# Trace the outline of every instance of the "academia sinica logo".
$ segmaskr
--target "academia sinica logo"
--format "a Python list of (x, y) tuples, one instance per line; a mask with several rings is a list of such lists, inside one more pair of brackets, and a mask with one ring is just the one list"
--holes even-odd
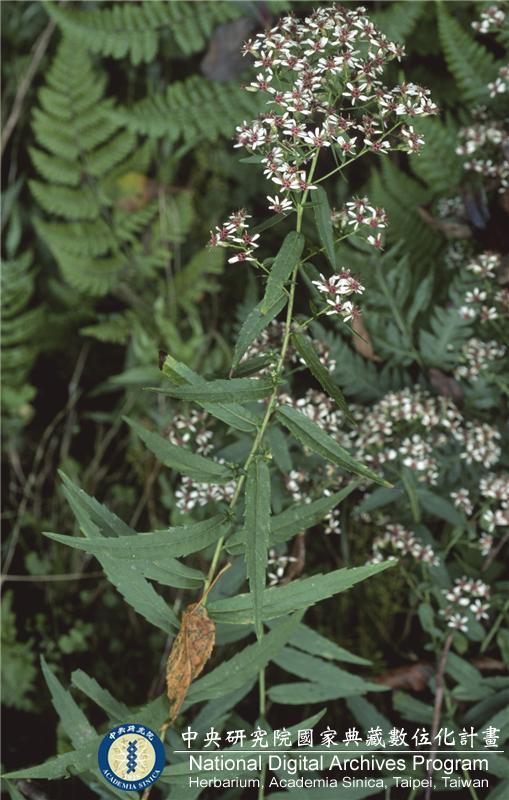
[(104, 737), (99, 747), (98, 756), (99, 769), (104, 778), (111, 784), (121, 790), (130, 791), (142, 790), (152, 785), (160, 777), (165, 764), (165, 753), (163, 745), (156, 732), (146, 727), (135, 724), (124, 724), (111, 729)]

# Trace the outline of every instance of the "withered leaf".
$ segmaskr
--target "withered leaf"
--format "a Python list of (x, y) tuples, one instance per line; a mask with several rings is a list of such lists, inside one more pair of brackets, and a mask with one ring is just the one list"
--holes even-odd
[(170, 705), (169, 712), (170, 723), (176, 718), (192, 682), (199, 676), (211, 655), (215, 641), (215, 623), (209, 618), (206, 608), (197, 602), (188, 606), (182, 614), (181, 625), (179, 632), (174, 642), (168, 658), (166, 673), (167, 694)]
[(394, 668), (375, 678), (376, 682), (387, 686), (394, 689), (409, 689), (416, 692), (425, 691), (429, 680), (433, 673), (434, 669), (432, 665), (424, 662), (417, 662), (417, 663), (400, 667)]

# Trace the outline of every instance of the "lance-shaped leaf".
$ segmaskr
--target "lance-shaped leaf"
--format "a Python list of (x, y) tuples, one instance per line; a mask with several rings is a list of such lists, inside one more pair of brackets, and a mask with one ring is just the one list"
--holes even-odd
[(313, 202), (312, 202), (316, 226), (321, 244), (324, 249), (333, 268), (336, 268), (333, 230), (331, 216), (331, 211), (325, 190), (321, 187), (318, 187), (313, 193)]
[(297, 350), (313, 375), (318, 381), (327, 394), (332, 398), (343, 412), (349, 423), (355, 426), (355, 421), (351, 414), (346, 400), (343, 394), (334, 381), (328, 369), (322, 364), (318, 355), (313, 346), (311, 339), (302, 333), (294, 333), (292, 337), (294, 343)]
[(101, 687), (97, 681), (82, 670), (78, 669), (73, 672), (71, 676), (71, 681), (73, 685), (81, 691), (107, 713), (109, 718), (119, 722), (124, 721), (130, 717), (131, 712), (127, 706), (112, 696), (109, 691)]
[[(257, 430), (258, 420), (255, 414), (238, 403), (213, 403), (205, 401), (198, 401), (202, 408), (216, 418), (221, 420), (234, 429), (250, 433)], [(174, 384), (179, 385), (187, 384), (199, 387), (207, 383), (204, 379), (188, 367), (171, 356), (166, 354), (162, 367), (162, 371)]]
[[(379, 564), (374, 564), (348, 569), (342, 569), (292, 582), (284, 586), (265, 589), (263, 599), (263, 620), (270, 620), (287, 614), (293, 611), (310, 606), (327, 598), (347, 590), (356, 584), (394, 565), (396, 561), (392, 560)], [(242, 624), (253, 624), (254, 620), (252, 601), (249, 594), (241, 594), (231, 598), (221, 599), (209, 604), (209, 614), (217, 623)]]
[[(317, 524), (333, 509), (338, 505), (350, 494), (361, 485), (361, 480), (354, 480), (338, 492), (320, 498), (308, 504), (304, 503), (294, 504), (279, 514), (271, 517), (270, 526), (270, 544), (276, 544), (284, 542), (299, 533), (303, 532)], [(243, 529), (238, 531), (228, 538), (226, 545), (227, 552), (242, 552), (245, 544), (245, 533)]]
[(187, 450), (172, 443), (165, 438), (154, 432), (150, 431), (133, 420), (125, 417), (124, 420), (156, 456), (158, 460), (166, 466), (199, 482), (208, 483), (225, 483), (232, 479), (232, 471), (226, 466), (203, 456)]
[(202, 550), (227, 533), (230, 523), (224, 515), (219, 514), (205, 521), (154, 532), (116, 539), (96, 537), (90, 538), (81, 538), (45, 532), (45, 536), (74, 548), (90, 553), (100, 558), (107, 557), (120, 561), (129, 561), (132, 565), (138, 558), (142, 561), (164, 559), (168, 557), (182, 557)]
[(123, 537), (135, 535), (135, 531), (131, 528), (120, 518), (111, 511), (105, 506), (89, 495), (72, 481), (63, 471), (59, 471), (59, 475), (62, 480), (64, 487), (64, 494), (69, 504), (74, 510), (78, 507), (84, 511), (92, 523), (98, 528), (101, 535), (107, 537)]
[(232, 368), (235, 369), (248, 348), (264, 329), (277, 315), (287, 303), (287, 294), (284, 287), (301, 258), (305, 240), (301, 234), (294, 231), (287, 235), (282, 246), (272, 264), (263, 298), (259, 304), (252, 309), (241, 327), (234, 351)]
[(266, 315), (273, 302), (280, 297), (283, 291), (284, 287), (300, 260), (304, 246), (305, 239), (302, 234), (292, 231), (286, 237), (271, 267), (266, 286), (264, 297), (261, 304), (261, 312)]
[(388, 482), (381, 478), (373, 471), (352, 457), (350, 453), (340, 445), (317, 424), (290, 406), (279, 407), (276, 413), (280, 421), (304, 446), (317, 453), (327, 460), (350, 472), (385, 486), (392, 486)]
[(249, 467), (247, 474), (245, 498), (245, 506), (244, 525), (246, 546), (245, 555), (248, 580), (253, 600), (255, 627), (259, 639), (263, 634), (262, 614), (263, 594), (266, 584), (267, 554), (269, 542), (271, 501), (271, 490), (270, 473), (267, 461), (262, 458), (256, 458)]
[(269, 379), (245, 378), (233, 378), (228, 380), (220, 379), (212, 381), (204, 381), (203, 384), (164, 388), (159, 391), (181, 400), (202, 403), (226, 403), (237, 402), (241, 403), (260, 400), (271, 394), (274, 388), (273, 382)]
[(221, 697), (239, 688), (253, 677), (270, 662), (284, 646), (293, 633), (295, 628), (299, 624), (304, 612), (300, 611), (287, 619), (256, 643), (248, 646), (228, 661), (224, 662), (210, 673), (193, 684), (190, 688), (185, 705)]
[(232, 365), (232, 369), (236, 368), (249, 347), (257, 338), (260, 334), (279, 313), (285, 306), (287, 301), (287, 297), (285, 293), (281, 292), (268, 307), (264, 313), (262, 309), (263, 300), (253, 308), (244, 321), (241, 327), (234, 350)]

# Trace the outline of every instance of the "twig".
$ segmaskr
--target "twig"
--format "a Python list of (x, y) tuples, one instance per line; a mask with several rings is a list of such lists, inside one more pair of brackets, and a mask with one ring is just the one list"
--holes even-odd
[(486, 560), (482, 568), (482, 571), (486, 571), (506, 545), (509, 541), (509, 532), (504, 535), (504, 536), (496, 547), (495, 547)]
[[(447, 658), (451, 647), (453, 636), (452, 632), (447, 635), (439, 661), (435, 681), (435, 699), (433, 713), (431, 738), (434, 743), (439, 727), (443, 702), (445, 691), (445, 682), (444, 677)], [(432, 792), (431, 779), (433, 775), (433, 770), (431, 767), (428, 771), (427, 777), (430, 785), (427, 787), (424, 800), (430, 800)], [(435, 749), (431, 754), (430, 762), (431, 764), (437, 751)]]
[(18, 86), (12, 108), (1, 135), (1, 141), (0, 156), (3, 156), (5, 148), (17, 124), (22, 111), (24, 100), (41, 61), (48, 46), (56, 24), (52, 19), (39, 37), (35, 45), (32, 58), (25, 74)]
[(282, 585), (290, 582), (301, 575), (305, 567), (306, 548), (305, 541), (305, 533), (298, 533), (294, 540), (292, 548), (292, 556), (295, 560), (290, 563), (286, 575), (280, 582)]

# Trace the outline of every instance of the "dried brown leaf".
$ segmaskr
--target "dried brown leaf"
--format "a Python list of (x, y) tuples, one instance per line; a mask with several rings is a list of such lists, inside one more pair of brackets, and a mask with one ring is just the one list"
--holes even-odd
[(352, 321), (352, 328), (355, 334), (352, 338), (353, 345), (355, 349), (360, 355), (369, 360), (375, 362), (379, 362), (381, 359), (375, 352), (369, 332), (367, 330), (361, 317), (355, 317)]
[(211, 655), (215, 641), (215, 623), (209, 618), (206, 608), (198, 602), (188, 606), (182, 614), (181, 625), (179, 632), (174, 642), (168, 658), (166, 674), (167, 694), (170, 705), (169, 714), (170, 722), (174, 720), (180, 709), (192, 682), (199, 676)]
[(409, 689), (417, 692), (424, 691), (433, 672), (433, 666), (424, 662), (419, 662), (414, 664), (391, 669), (382, 675), (375, 678), (376, 682), (394, 689)]

